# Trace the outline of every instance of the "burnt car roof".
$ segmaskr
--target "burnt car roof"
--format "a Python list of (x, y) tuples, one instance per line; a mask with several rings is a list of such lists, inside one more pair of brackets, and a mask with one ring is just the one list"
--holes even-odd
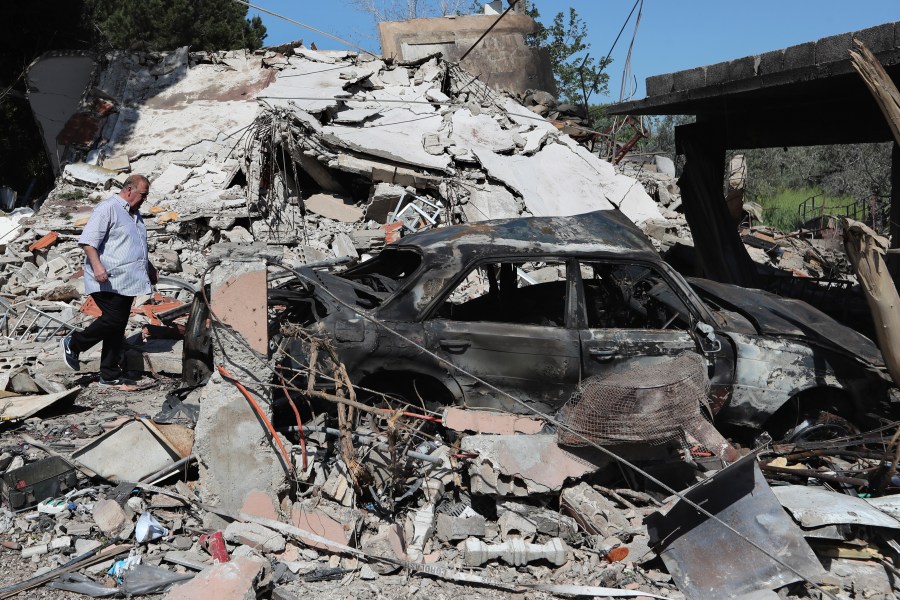
[(527, 217), (487, 221), (432, 229), (404, 237), (396, 247), (416, 247), (426, 256), (442, 249), (451, 247), (465, 255), (471, 253), (500, 255), (525, 253), (544, 254), (588, 254), (607, 253), (620, 255), (626, 254), (656, 261), (660, 259), (651, 242), (636, 225), (618, 210), (601, 210), (573, 216)]

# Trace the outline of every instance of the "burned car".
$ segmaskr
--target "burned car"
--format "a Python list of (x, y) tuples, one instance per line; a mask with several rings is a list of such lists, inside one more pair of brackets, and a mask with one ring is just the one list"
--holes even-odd
[[(492, 389), (491, 385), (543, 412), (557, 412), (583, 379), (659, 363), (687, 350), (706, 356), (716, 422), (755, 429), (780, 426), (779, 435), (822, 426), (820, 414), (853, 417), (866, 414), (890, 386), (878, 348), (868, 339), (804, 303), (753, 290), (697, 279), (685, 279), (662, 260), (648, 239), (632, 222), (616, 211), (601, 211), (571, 217), (521, 218), (439, 228), (410, 235), (385, 248), (378, 256), (339, 273), (305, 267), (290, 281), (270, 291), (270, 305), (281, 307), (281, 322), (301, 326), (306, 335), (281, 340), (292, 369), (300, 369), (308, 359), (310, 337), (330, 343), (354, 383), (364, 388), (401, 395), (412, 401), (451, 402), (523, 412), (523, 405)], [(316, 387), (328, 387), (328, 379), (314, 381)]]

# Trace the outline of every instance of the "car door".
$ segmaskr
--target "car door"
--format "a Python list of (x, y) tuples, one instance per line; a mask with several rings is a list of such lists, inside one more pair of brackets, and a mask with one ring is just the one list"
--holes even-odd
[[(552, 410), (565, 402), (577, 384), (580, 370), (580, 343), (578, 330), (567, 326), (569, 290), (572, 286), (566, 278), (566, 264), (559, 261), (544, 262), (508, 260), (479, 264), (446, 296), (436, 314), (425, 322), (427, 344), (443, 359), (513, 396), (531, 404), (540, 410)], [(508, 397), (491, 389), (474, 378), (452, 369), (451, 373), (461, 386), (467, 405), (490, 406), (521, 412), (523, 408)]]
[(607, 375), (611, 373), (631, 370), (636, 367), (657, 365), (684, 351), (698, 351), (697, 343), (690, 332), (691, 320), (687, 309), (682, 302), (674, 307), (658, 301), (659, 286), (668, 286), (663, 275), (651, 267), (638, 264), (582, 261), (580, 271), (585, 310), (583, 314), (585, 327), (580, 332), (581, 358), (584, 377)]

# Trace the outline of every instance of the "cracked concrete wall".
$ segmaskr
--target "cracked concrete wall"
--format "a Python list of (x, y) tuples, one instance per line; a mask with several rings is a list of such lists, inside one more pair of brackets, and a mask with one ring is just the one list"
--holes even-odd
[[(199, 495), (204, 503), (231, 511), (239, 511), (248, 495), (257, 490), (276, 498), (287, 490), (287, 473), (275, 444), (249, 402), (233, 383), (215, 371), (202, 391), (200, 399), (200, 414), (196, 428), (194, 452), (200, 459)], [(271, 419), (271, 395), (266, 384), (275, 376), (267, 364), (266, 357), (247, 347), (245, 340), (224, 325), (216, 325), (213, 341), (215, 365), (222, 365), (243, 384)], [(265, 262), (232, 262), (226, 260), (213, 270), (211, 276), (212, 300), (231, 282), (243, 275), (251, 277), (260, 273), (265, 277), (266, 267)], [(207, 526), (222, 526), (221, 519), (209, 513)]]

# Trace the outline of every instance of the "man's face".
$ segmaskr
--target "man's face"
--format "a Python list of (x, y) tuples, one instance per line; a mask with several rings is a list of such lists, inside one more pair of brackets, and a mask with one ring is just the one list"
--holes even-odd
[(129, 185), (125, 187), (120, 195), (129, 205), (133, 211), (137, 210), (146, 198), (149, 192), (149, 184), (145, 182), (137, 182), (139, 183)]

